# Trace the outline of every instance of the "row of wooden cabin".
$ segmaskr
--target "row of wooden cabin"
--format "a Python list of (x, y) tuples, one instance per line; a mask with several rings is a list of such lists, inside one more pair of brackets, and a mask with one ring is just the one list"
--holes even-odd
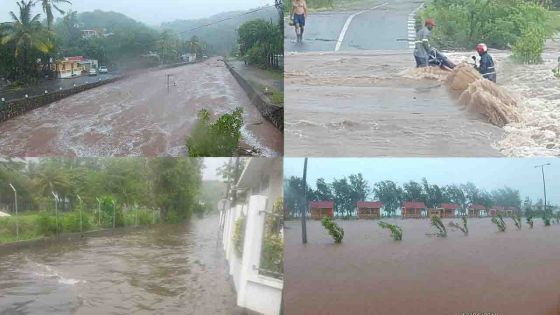
[[(460, 209), (458, 204), (447, 203), (443, 204), (436, 208), (428, 208), (424, 202), (411, 201), (402, 203), (401, 212), (402, 218), (423, 218), (436, 215), (442, 218), (455, 218)], [(468, 207), (468, 217), (493, 217), (499, 214), (508, 217), (520, 212), (519, 208), (511, 207), (501, 207), (497, 206), (489, 209), (482, 205), (475, 204)], [(379, 219), (382, 215), (382, 209), (384, 205), (382, 202), (376, 201), (374, 202), (359, 202), (356, 204), (357, 212), (358, 219)], [(334, 217), (334, 201), (313, 201), (309, 203), (309, 207), (312, 219), (319, 220), (324, 216)]]

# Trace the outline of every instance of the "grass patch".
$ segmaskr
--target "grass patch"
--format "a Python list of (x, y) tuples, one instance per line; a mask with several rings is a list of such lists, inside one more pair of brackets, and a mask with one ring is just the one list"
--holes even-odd
[(393, 240), (397, 241), (401, 241), (402, 239), (402, 233), (403, 235), (402, 229), (398, 226), (394, 224), (391, 224), (381, 221), (377, 224), (382, 228), (385, 229), (389, 229), (391, 233)]

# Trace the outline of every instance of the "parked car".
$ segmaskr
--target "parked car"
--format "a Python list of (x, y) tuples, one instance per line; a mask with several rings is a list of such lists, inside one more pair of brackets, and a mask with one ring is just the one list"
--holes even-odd
[(91, 68), (89, 71), (89, 76), (97, 76), (97, 70), (95, 68)]
[(105, 66), (100, 66), (98, 70), (98, 71), (100, 74), (104, 74), (108, 73), (108, 68)]

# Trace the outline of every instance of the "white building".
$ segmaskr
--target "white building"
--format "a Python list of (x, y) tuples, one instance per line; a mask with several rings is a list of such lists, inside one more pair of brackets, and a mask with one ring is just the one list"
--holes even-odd
[[(266, 217), (272, 214), (273, 204), (282, 197), (282, 159), (251, 158), (245, 168), (235, 188), (237, 192), (237, 204), (232, 207), (229, 200), (222, 203), (221, 220), (223, 246), (229, 267), (229, 272), (232, 277), (237, 295), (237, 302), (238, 306), (267, 315), (277, 315), (281, 313), (283, 281), (283, 275), (271, 276), (265, 271), (261, 269), (261, 256), (265, 227)], [(240, 256), (235, 249), (234, 236), (236, 223), (241, 217), (245, 217), (245, 228), (243, 242), (243, 250)]]

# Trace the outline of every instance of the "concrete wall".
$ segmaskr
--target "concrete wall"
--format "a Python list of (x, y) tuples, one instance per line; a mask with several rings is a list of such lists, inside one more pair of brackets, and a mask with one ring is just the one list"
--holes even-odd
[[(223, 245), (229, 265), (229, 272), (232, 277), (237, 294), (237, 302), (238, 306), (260, 313), (267, 315), (276, 315), (280, 314), (282, 299), (283, 281), (273, 278), (261, 275), (258, 270), (260, 262), (268, 197), (260, 195), (251, 195), (245, 205), (241, 205), (225, 210), (224, 214), (225, 220), (223, 234)], [(234, 249), (233, 236), (235, 221), (244, 214), (246, 217), (246, 223), (243, 252), (242, 257), (238, 257)]]
[(275, 126), (282, 131), (284, 130), (284, 108), (270, 103), (262, 93), (258, 91), (252, 86), (240, 75), (224, 60), (225, 65), (230, 71), (237, 81), (247, 94), (253, 103), (265, 118), (271, 122)]

